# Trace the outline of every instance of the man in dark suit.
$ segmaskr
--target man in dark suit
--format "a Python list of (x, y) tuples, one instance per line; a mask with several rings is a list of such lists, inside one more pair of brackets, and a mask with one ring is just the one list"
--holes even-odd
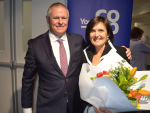
[[(80, 97), (78, 83), (79, 76), (81, 68), (81, 59), (82, 51), (84, 48), (85, 43), (82, 36), (80, 35), (66, 32), (68, 26), (69, 16), (69, 12), (67, 8), (63, 4), (59, 3), (54, 3), (49, 7), (46, 18), (50, 29), (45, 33), (33, 39), (29, 40), (28, 44), (29, 46), (27, 53), (26, 53), (24, 70), (22, 82), (22, 105), (24, 113), (32, 113), (33, 88), (34, 84), (34, 80), (37, 72), (38, 72), (39, 78), (38, 94), (37, 101), (37, 113), (83, 113), (82, 104)], [(127, 55), (131, 57), (130, 49)]]
[[(28, 44), (29, 46), (25, 59), (26, 63), (25, 63), (23, 76), (22, 83), (22, 105), (24, 113), (32, 113), (31, 106), (32, 108), (33, 92), (34, 80), (37, 72), (38, 72), (39, 78), (38, 94), (37, 101), (37, 113), (82, 113), (80, 96), (79, 93), (78, 83), (79, 75), (81, 67), (81, 56), (83, 48), (84, 42), (85, 44), (83, 37), (80, 35), (66, 32), (67, 28), (68, 28), (69, 14), (68, 10), (63, 4), (59, 3), (53, 3), (48, 10), (46, 18), (50, 28), (50, 30), (34, 39), (29, 40)], [(61, 62), (59, 50), (60, 42), (59, 44), (58, 39), (62, 39), (64, 47), (66, 52), (67, 60), (67, 71), (64, 75), (62, 68)]]

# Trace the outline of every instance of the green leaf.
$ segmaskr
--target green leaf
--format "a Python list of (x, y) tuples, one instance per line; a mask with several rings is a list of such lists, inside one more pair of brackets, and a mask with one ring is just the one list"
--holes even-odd
[(136, 92), (137, 92), (146, 86), (142, 86), (140, 87), (137, 89), (136, 88)]
[(90, 77), (91, 80), (94, 80), (96, 78), (94, 77)]
[(130, 94), (130, 90), (123, 90), (125, 95), (126, 95), (127, 99), (128, 97), (129, 92)]
[(119, 86), (124, 85), (122, 84), (127, 84), (128, 82), (125, 76), (121, 73), (119, 77), (119, 82), (120, 80)]
[(143, 75), (140, 79), (139, 81), (133, 81), (129, 86), (129, 87), (140, 81), (141, 81), (147, 78), (149, 76), (147, 75)]
[(123, 59), (123, 60), (120, 61), (123, 63), (125, 63), (127, 61)]
[(147, 78), (149, 76), (147, 75), (143, 75), (140, 79), (139, 81), (141, 81)]

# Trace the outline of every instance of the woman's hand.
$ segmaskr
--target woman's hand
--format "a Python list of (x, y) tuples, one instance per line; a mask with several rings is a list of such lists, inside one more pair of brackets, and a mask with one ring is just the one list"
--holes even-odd
[(96, 113), (112, 113), (112, 112), (105, 108), (101, 107), (98, 109), (94, 106), (93, 106)]
[(130, 49), (125, 47), (126, 46), (120, 46), (126, 48), (126, 54), (129, 60), (133, 59), (132, 58)]

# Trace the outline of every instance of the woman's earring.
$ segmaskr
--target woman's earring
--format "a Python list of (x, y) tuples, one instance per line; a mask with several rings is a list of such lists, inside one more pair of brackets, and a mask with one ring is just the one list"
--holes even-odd
[(107, 38), (108, 43), (111, 41), (109, 40), (111, 39)]

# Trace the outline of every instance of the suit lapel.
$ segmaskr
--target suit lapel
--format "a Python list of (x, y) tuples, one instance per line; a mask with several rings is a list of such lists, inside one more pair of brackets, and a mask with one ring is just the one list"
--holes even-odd
[(63, 76), (64, 76), (59, 66), (58, 65), (53, 53), (52, 48), (49, 37), (49, 31), (47, 31), (44, 35), (42, 41), (45, 51), (49, 59), (57, 71)]
[(86, 50), (86, 51), (88, 58), (91, 62), (92, 64), (92, 60), (94, 55), (95, 50), (90, 47)]
[(108, 42), (106, 42), (104, 52), (103, 50), (102, 56), (106, 55), (111, 49), (110, 44), (109, 46)]
[(72, 39), (70, 38), (72, 38), (69, 33), (66, 32), (67, 37), (68, 41), (69, 48), (70, 52), (70, 59), (68, 67), (67, 74), (66, 76), (68, 76), (71, 68), (71, 64), (74, 56), (75, 51), (74, 53), (74, 44)]

